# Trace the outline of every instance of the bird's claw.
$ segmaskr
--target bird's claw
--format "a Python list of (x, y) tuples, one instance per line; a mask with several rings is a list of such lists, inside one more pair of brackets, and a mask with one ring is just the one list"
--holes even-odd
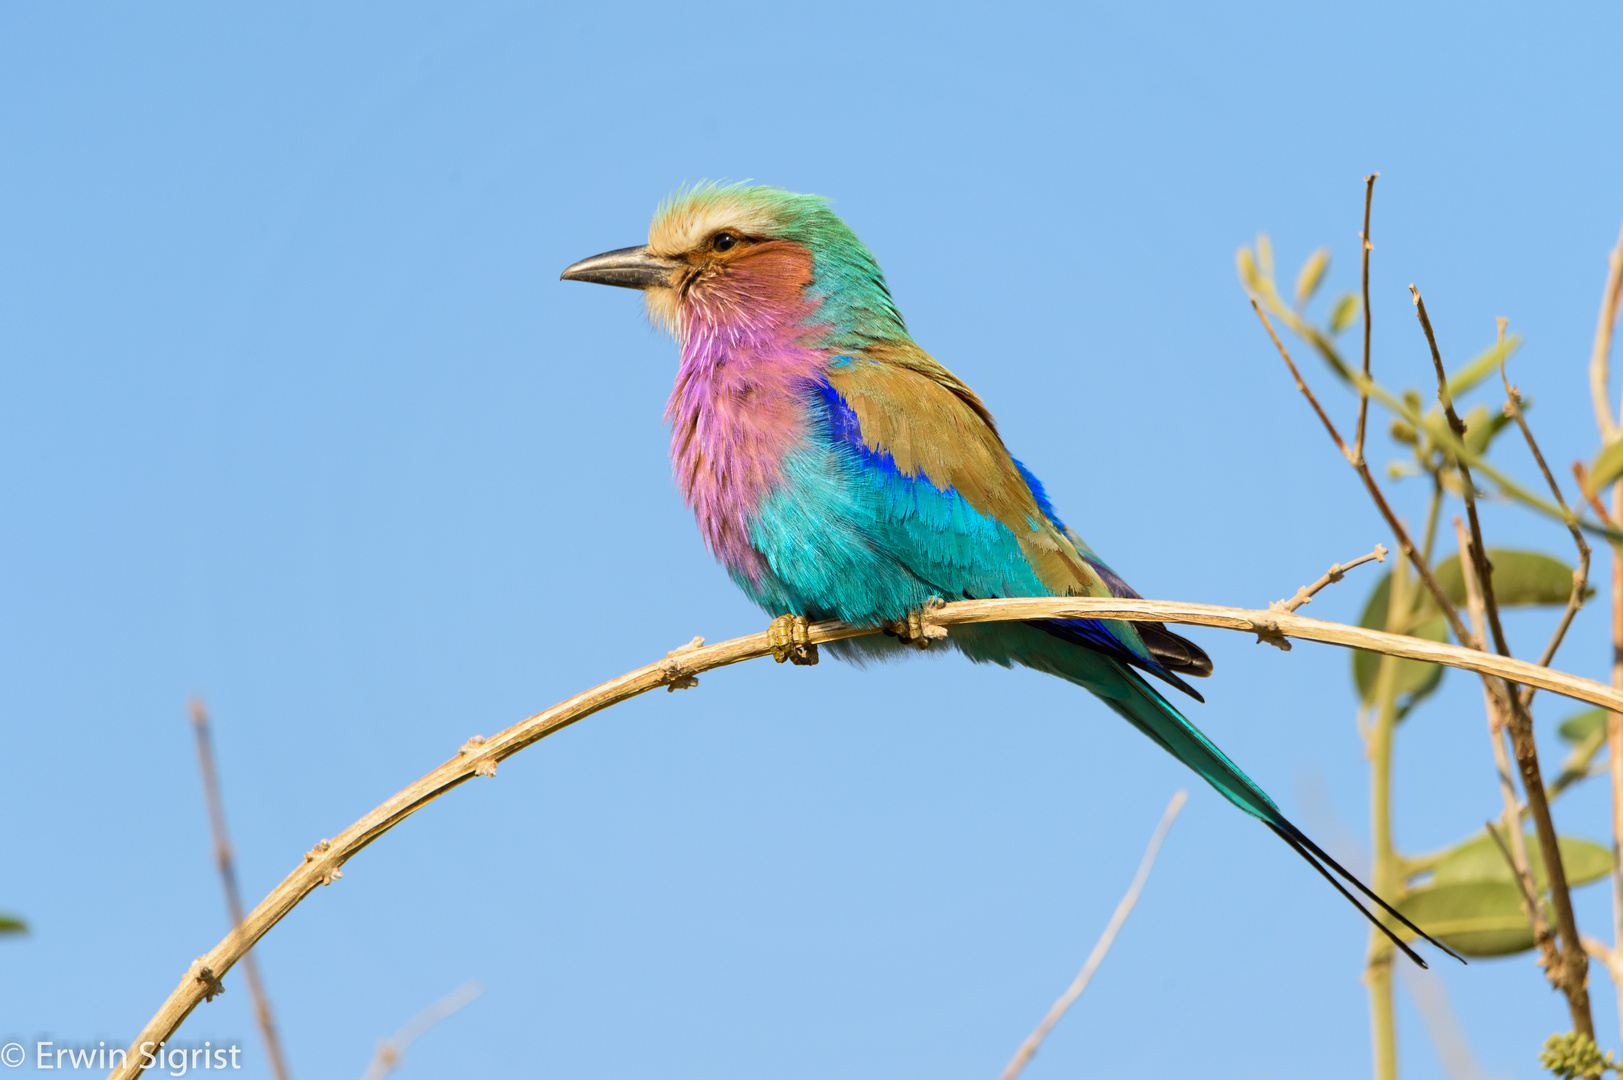
[(898, 619), (884, 625), (881, 630), (886, 634), (897, 638), (902, 645), (912, 644), (921, 649), (927, 648), (931, 641), (947, 637), (947, 629), (926, 617), (933, 606), (940, 606), (940, 601), (933, 598), (934, 603), (923, 610), (909, 612), (905, 619)]
[(787, 661), (798, 666), (813, 666), (819, 662), (818, 646), (810, 641), (808, 619), (802, 615), (783, 615), (773, 620), (767, 629), (768, 641), (774, 659), (779, 663)]

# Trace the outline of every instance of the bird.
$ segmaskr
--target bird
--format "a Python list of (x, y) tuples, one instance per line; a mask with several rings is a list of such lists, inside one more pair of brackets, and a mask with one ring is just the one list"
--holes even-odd
[[(913, 341), (874, 254), (822, 197), (762, 185), (705, 182), (679, 189), (659, 204), (644, 244), (610, 250), (569, 265), (560, 278), (642, 291), (650, 321), (670, 332), (680, 347), (680, 362), (666, 411), (674, 479), (709, 549), (747, 596), (773, 617), (768, 638), (777, 661), (814, 665), (820, 654), (806, 632), (811, 621), (830, 619), (886, 631), (830, 645), (839, 657), (862, 662), (930, 643), (921, 614), (942, 599), (1140, 596), (1060, 518), (1040, 481), (1006, 446), (992, 413), (971, 388)], [(1421, 968), (1426, 961), (1354, 895), (1354, 889), (1415, 934), (1460, 959), (1380, 898), (1287, 819), (1272, 799), (1160, 692), (1151, 680), (1203, 701), (1185, 677), (1207, 678), (1214, 666), (1201, 647), (1156, 622), (1097, 619), (1060, 619), (955, 626), (946, 643), (973, 661), (1034, 669), (1084, 688), (1211, 785), (1229, 802), (1273, 831)]]

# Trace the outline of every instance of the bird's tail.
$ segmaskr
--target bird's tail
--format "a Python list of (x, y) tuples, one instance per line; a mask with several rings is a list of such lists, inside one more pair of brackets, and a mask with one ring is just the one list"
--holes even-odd
[(1347, 884), (1404, 926), (1462, 963), (1463, 959), (1415, 925), (1333, 859), (1284, 816), (1268, 795), (1207, 737), (1135, 672), (1118, 665), (1129, 693), (1105, 695), (1090, 685), (1113, 709), (1218, 790), (1234, 805), (1263, 822), (1316, 870), (1421, 968), (1428, 967), (1423, 959), (1349, 890)]

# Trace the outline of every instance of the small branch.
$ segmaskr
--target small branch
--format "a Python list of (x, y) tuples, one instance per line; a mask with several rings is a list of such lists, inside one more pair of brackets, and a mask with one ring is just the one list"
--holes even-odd
[(1371, 211), (1374, 184), (1379, 175), (1378, 171), (1365, 177), (1366, 193), (1363, 229), (1360, 235), (1362, 258), (1362, 292), (1363, 336), (1362, 367), (1363, 382), (1359, 385), (1359, 407), (1356, 426), (1353, 460), (1355, 464), (1363, 462), (1367, 417), (1370, 397), (1368, 389), (1371, 373), (1371, 350), (1372, 316), (1370, 306), (1369, 271), (1370, 254), (1372, 247), (1370, 236)]
[[(1535, 824), (1561, 940), (1559, 968), (1548, 973), (1566, 995), (1575, 1030), (1593, 1038), (1593, 1023), (1587, 987), (1587, 956), (1582, 950), (1558, 841), (1541, 776), (1531, 717), (1523, 706), (1516, 683), (1506, 679), (1496, 690), (1503, 695), (1503, 709), (1518, 765), (1524, 793)], [(1463, 458), (1456, 458), (1471, 534), (1471, 556), (1488, 625), (1498, 654), (1508, 657), (1510, 652), (1501, 624), (1492, 579), (1492, 567), (1487, 558), (1470, 470)], [(1438, 397), (1456, 439), (1463, 440), (1466, 428), (1454, 408), (1446, 374), (1425, 305), (1416, 287), (1409, 286), (1439, 380)]]
[(1315, 595), (1331, 584), (1340, 582), (1347, 571), (1371, 561), (1385, 562), (1388, 551), (1384, 546), (1378, 544), (1373, 551), (1345, 564), (1335, 564), (1320, 578), (1309, 586), (1299, 588), (1294, 597), (1270, 603), (1269, 610), (1290, 613), (1310, 602)]
[[(1547, 973), (1558, 969), (1557, 956), (1553, 940), (1543, 921), (1541, 907), (1532, 877), (1525, 865), (1521, 865), (1496, 829), (1493, 822), (1489, 819), (1485, 824), (1486, 831), (1493, 840), (1509, 868), (1521, 894), (1521, 899), (1537, 944), (1541, 949)], [(1509, 828), (1514, 832), (1517, 823), (1510, 823)]]
[[(193, 698), (188, 706), (196, 740), (200, 771), (217, 863), (233, 928), (241, 928), (244, 918), (218, 778), (207, 709), (201, 698)], [(289, 1075), (271, 1008), (253, 956), (245, 946), (242, 958), (244, 980), (249, 990), (257, 1023), (263, 1038), (272, 1075), (278, 1080), (288, 1080)]]
[[(1503, 355), (1500, 357), (1500, 373), (1507, 397), (1505, 411), (1517, 424), (1546, 482), (1558, 504), (1568, 517), (1567, 526), (1579, 554), (1579, 566), (1573, 575), (1573, 586), (1564, 612), (1539, 661), (1541, 666), (1550, 666), (1576, 614), (1583, 604), (1583, 593), (1587, 586), (1592, 553), (1542, 453), (1523, 413), (1519, 390), (1508, 382)], [(1525, 686), (1522, 690), (1522, 706), (1524, 710), (1530, 706), (1535, 690)], [(1498, 339), (1502, 346), (1506, 322), (1502, 317), (1498, 322)]]
[[(1462, 495), (1466, 506), (1472, 541), (1472, 557), (1475, 565), (1488, 624), (1497, 651), (1502, 655), (1510, 655), (1502, 627), (1492, 580), (1492, 568), (1486, 553), (1476, 502), (1474, 483), (1468, 465), (1463, 458), (1456, 458), (1456, 466), (1460, 473)], [(1411, 283), (1410, 289), (1418, 317), (1427, 339), (1439, 384), (1438, 399), (1444, 410), (1450, 430), (1463, 443), (1466, 427), (1454, 407), (1446, 373), (1423, 300), (1416, 287)]]
[[(139, 1072), (141, 1042), (165, 1042), (203, 999), (206, 991), (260, 939), (320, 885), (333, 883), (344, 863), (437, 798), (477, 776), (493, 776), (499, 762), (593, 714), (682, 678), (771, 654), (769, 635), (764, 632), (668, 656), (576, 695), (489, 738), (472, 738), (453, 758), (394, 795), (330, 840), (322, 840), (242, 921), (239, 927), (194, 963), (134, 1041), (126, 1066), (112, 1074), (112, 1080), (135, 1080)], [(1476, 650), (1284, 613), (1168, 601), (1115, 598), (1046, 598), (961, 601), (930, 608), (920, 620), (939, 627), (988, 622), (1022, 622), (1034, 620), (1113, 619), (1199, 625), (1239, 632), (1275, 634), (1435, 663), (1532, 684), (1580, 701), (1623, 712), (1623, 691), (1563, 672)], [(808, 642), (818, 644), (880, 633), (880, 629), (827, 621), (809, 625)]]
[(375, 1056), (361, 1080), (379, 1080), (398, 1067), (407, 1048), (431, 1028), (468, 1005), (482, 993), (482, 987), (475, 981), (469, 981), (423, 1010), (388, 1039), (379, 1041)]
[[(1416, 547), (1407, 530), (1390, 506), (1365, 462), (1353, 456), (1337, 430), (1305, 383), (1266, 315), (1253, 299), (1252, 306), (1295, 379), (1297, 386), (1315, 410), (1335, 444), (1358, 474), (1380, 513), (1394, 533), (1401, 549), (1414, 567), (1459, 641), (1468, 647), (1478, 644), (1460, 617), (1456, 608), (1436, 580), (1422, 552)], [(1360, 386), (1371, 385), (1366, 379)]]
[(1618, 436), (1617, 425), (1610, 408), (1608, 387), (1609, 375), (1608, 366), (1612, 335), (1623, 291), (1623, 230), (1620, 230), (1618, 242), (1609, 255), (1608, 268), (1589, 367), (1589, 379), (1598, 427), (1603, 445), (1608, 444)]
[[(1439, 447), (1489, 478), (1497, 485), (1504, 497), (1566, 524), (1568, 519), (1556, 505), (1532, 493), (1469, 448), (1448, 429), (1428, 431)], [(1372, 398), (1412, 425), (1423, 425), (1425, 421), (1421, 414), (1374, 381), (1366, 383)], [(1610, 541), (1623, 542), (1623, 532), (1579, 519), (1578, 525), (1590, 533), (1603, 536)], [(1355, 372), (1353, 378), (1361, 382), (1363, 377)]]
[(1081, 994), (1104, 958), (1142, 891), (1162, 843), (1187, 798), (1187, 793), (1180, 789), (1172, 797), (1151, 839), (1129, 888), (1115, 910), (1108, 924), (1075, 980), (1053, 1005), (1043, 1019), (1022, 1044), (1001, 1074), (999, 1080), (1014, 1080), (1034, 1055), (1047, 1035)]
[(1251, 303), (1284, 360), (1294, 379), (1296, 387), (1304, 396), (1312, 407), (1340, 451), (1349, 462), (1356, 465), (1356, 460), (1330, 419), (1300, 373), (1266, 315), (1253, 297)]
[[(1499, 702), (1484, 679), (1483, 696), (1495, 769), (1499, 780), (1503, 806), (1502, 819), (1510, 843), (1507, 850), (1490, 826), (1489, 832), (1505, 851), (1513, 876), (1522, 888), (1524, 909), (1547, 977), (1556, 983), (1562, 968), (1557, 944), (1545, 920), (1543, 907), (1537, 902), (1522, 823), (1523, 804), (1517, 795), (1506, 740), (1507, 717)], [(1456, 516), (1454, 524), (1469, 612), (1479, 636), (1484, 633), (1484, 616), (1479, 583), (1469, 553), (1470, 543), (1460, 519)]]

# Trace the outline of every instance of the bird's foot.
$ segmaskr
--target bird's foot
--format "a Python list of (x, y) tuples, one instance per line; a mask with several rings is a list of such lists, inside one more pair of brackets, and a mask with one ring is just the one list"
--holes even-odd
[(814, 666), (819, 661), (818, 646), (809, 640), (809, 622), (804, 615), (783, 615), (773, 620), (767, 631), (769, 644), (774, 659), (779, 663), (788, 661), (798, 666)]
[(912, 644), (921, 649), (927, 648), (931, 641), (942, 639), (948, 636), (946, 628), (935, 622), (930, 616), (935, 608), (942, 606), (943, 601), (933, 596), (923, 610), (909, 612), (906, 618), (892, 621), (882, 627), (883, 633), (897, 638), (901, 644)]

